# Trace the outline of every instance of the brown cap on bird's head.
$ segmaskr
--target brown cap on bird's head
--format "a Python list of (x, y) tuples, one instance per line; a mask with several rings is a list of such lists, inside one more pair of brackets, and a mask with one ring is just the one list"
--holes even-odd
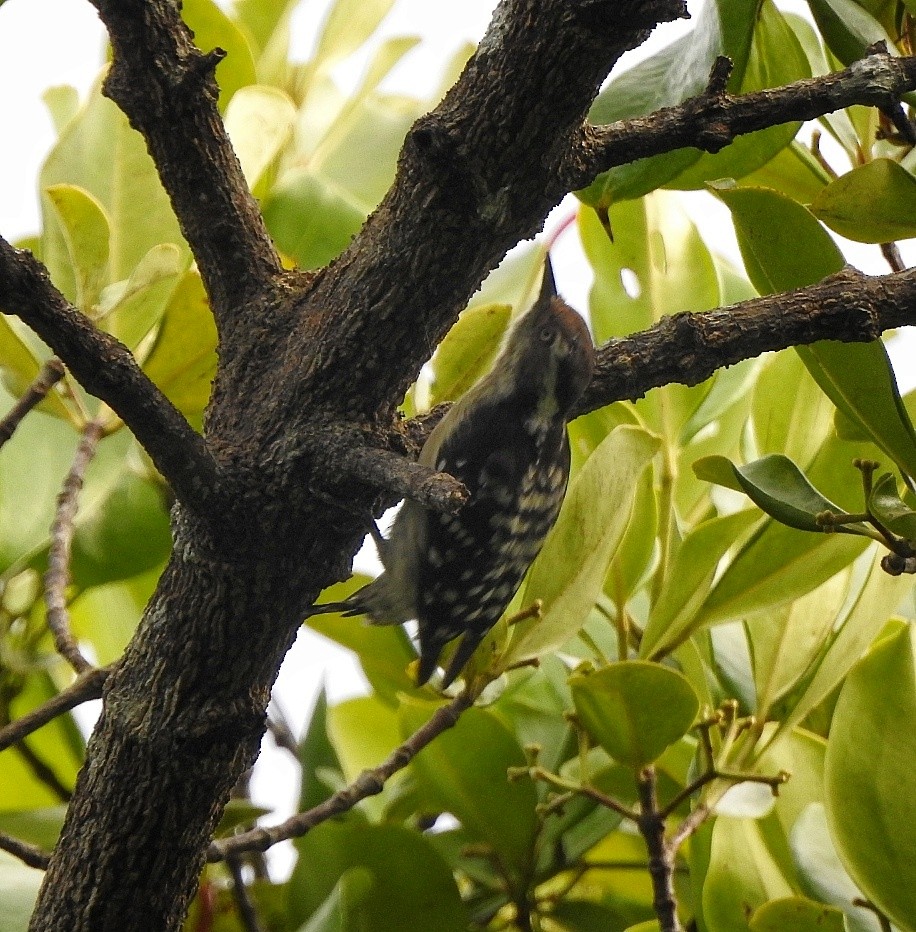
[(506, 368), (516, 371), (520, 381), (536, 384), (543, 379), (545, 367), (556, 368), (550, 386), (558, 408), (565, 415), (569, 414), (591, 380), (595, 364), (595, 351), (588, 328), (582, 317), (558, 296), (550, 260), (547, 256), (540, 294), (531, 310), (519, 319), (508, 338), (504, 358)]

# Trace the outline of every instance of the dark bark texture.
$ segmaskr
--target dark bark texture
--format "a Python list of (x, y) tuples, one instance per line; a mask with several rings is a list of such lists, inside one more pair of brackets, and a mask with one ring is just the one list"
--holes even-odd
[[(203, 442), (144, 376), (123, 346), (92, 329), (55, 291), (34, 259), (0, 242), (0, 304), (35, 328), (86, 388), (105, 400), (131, 428), (175, 491), (174, 551), (136, 635), (104, 685), (104, 706), (33, 916), (33, 932), (162, 932), (179, 928), (230, 789), (256, 757), (272, 683), (306, 609), (322, 588), (345, 577), (374, 509), (404, 493), (446, 510), (459, 506), (465, 491), (454, 480), (394, 462), (393, 454), (412, 453), (422, 432), (397, 423), (394, 412), (406, 389), (487, 272), (520, 240), (535, 234), (561, 196), (617, 161), (685, 145), (717, 149), (738, 133), (859, 102), (884, 103), (916, 85), (914, 62), (897, 67), (880, 58), (879, 85), (852, 72), (839, 90), (810, 83), (774, 105), (772, 97), (741, 105), (713, 87), (693, 106), (606, 129), (588, 127), (586, 111), (621, 53), (639, 44), (657, 23), (685, 15), (682, 0), (502, 0), (476, 54), (442, 104), (415, 124), (405, 140), (394, 185), (346, 252), (314, 276), (283, 271), (219, 118), (212, 73), (219, 56), (197, 51), (173, 0), (93, 0), (111, 35), (115, 59), (105, 88), (143, 135), (204, 277), (220, 336), (218, 373)], [(803, 292), (708, 314), (666, 319), (652, 331), (605, 347), (584, 411), (673, 380), (697, 382), (719, 367), (770, 349), (830, 336), (860, 340), (913, 319), (915, 284), (911, 272), (868, 281), (850, 272)]]

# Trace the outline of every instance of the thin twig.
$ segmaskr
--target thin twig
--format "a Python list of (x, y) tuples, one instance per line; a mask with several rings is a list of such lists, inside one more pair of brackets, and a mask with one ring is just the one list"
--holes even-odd
[(273, 698), (268, 712), (267, 727), (277, 747), (282, 748), (298, 759), (299, 755), (298, 743), (285, 715)]
[(0, 831), (0, 849), (14, 856), (30, 867), (40, 870), (45, 870), (50, 860), (50, 854), (39, 847), (4, 833)]
[(227, 865), (231, 873), (233, 882), (232, 887), (233, 894), (242, 924), (245, 932), (262, 932), (263, 928), (250, 896), (244, 879), (242, 863), (238, 856), (227, 858)]
[(20, 755), (26, 765), (39, 782), (45, 786), (63, 803), (69, 802), (72, 797), (72, 790), (64, 784), (56, 772), (25, 740), (21, 739), (12, 749)]
[(637, 779), (641, 809), (637, 825), (646, 845), (649, 858), (648, 868), (653, 888), (653, 907), (662, 932), (683, 932), (677, 913), (677, 900), (673, 882), (674, 872), (674, 851), (667, 842), (665, 836), (665, 820), (658, 807), (656, 771), (650, 764), (641, 771)]
[(711, 815), (711, 811), (709, 807), (701, 803), (694, 809), (688, 815), (671, 835), (668, 840), (669, 847), (674, 854), (679, 849), (682, 843), (700, 827)]
[(6, 749), (61, 715), (84, 703), (101, 697), (104, 684), (113, 668), (110, 667), (91, 669), (82, 674), (66, 689), (35, 709), (0, 729), (0, 751)]
[(880, 248), (883, 256), (893, 272), (903, 272), (907, 267), (900, 253), (897, 243), (892, 241), (880, 244)]
[(52, 357), (43, 366), (36, 377), (23, 394), (0, 422), (0, 447), (8, 441), (27, 414), (39, 404), (53, 387), (65, 375), (65, 368), (59, 359)]
[(56, 649), (78, 674), (91, 669), (92, 665), (82, 654), (71, 631), (66, 595), (66, 590), (69, 583), (69, 567), (79, 495), (84, 482), (85, 473), (95, 453), (103, 432), (102, 422), (97, 420), (88, 423), (85, 427), (72, 464), (57, 500), (57, 507), (51, 529), (51, 539), (45, 583), (45, 597), (47, 608), (47, 622), (53, 636)]
[(448, 704), (439, 708), (427, 722), (393, 752), (378, 767), (364, 771), (348, 786), (334, 794), (324, 802), (275, 826), (262, 827), (211, 843), (207, 853), (207, 861), (212, 862), (227, 859), (247, 851), (264, 851), (279, 842), (304, 835), (311, 829), (334, 816), (351, 809), (364, 798), (381, 793), (390, 776), (406, 767), (417, 754), (441, 733), (455, 725), (462, 713), (472, 705), (479, 693), (479, 687), (472, 691), (467, 688)]

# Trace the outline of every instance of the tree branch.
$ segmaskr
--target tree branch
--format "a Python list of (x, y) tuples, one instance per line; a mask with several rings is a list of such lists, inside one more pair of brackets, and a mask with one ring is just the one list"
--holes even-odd
[(583, 128), (579, 144), (571, 150), (566, 177), (571, 188), (583, 187), (609, 168), (689, 146), (716, 153), (741, 135), (782, 123), (811, 120), (854, 104), (871, 105), (885, 110), (898, 106), (901, 95), (916, 88), (916, 57), (892, 57), (885, 51), (876, 49), (867, 57), (838, 72), (744, 95), (729, 94), (716, 87), (675, 107), (665, 108), (647, 116), (598, 127), (587, 125)]
[(878, 338), (883, 331), (916, 323), (916, 270), (876, 277), (868, 276), (850, 266), (810, 287), (756, 299), (706, 313), (683, 313), (664, 318), (655, 326), (630, 337), (612, 340), (599, 349), (596, 373), (579, 406), (580, 415), (618, 400), (637, 400), (651, 389), (674, 382), (689, 385), (699, 384), (720, 368), (772, 351), (827, 340), (862, 342)]
[(367, 445), (365, 439), (347, 432), (343, 435), (323, 434), (317, 452), (319, 460), (313, 470), (316, 475), (335, 475), (358, 480), (392, 495), (397, 499), (409, 498), (430, 509), (453, 514), (467, 501), (469, 493), (463, 483), (448, 474), (418, 463), (398, 452)]
[(103, 425), (98, 421), (90, 421), (85, 427), (72, 464), (59, 495), (54, 519), (51, 529), (51, 540), (48, 559), (48, 567), (45, 577), (45, 596), (48, 626), (52, 633), (56, 649), (78, 675), (92, 669), (92, 665), (81, 653), (71, 630), (67, 606), (66, 591), (69, 580), (69, 567), (79, 495), (83, 485), (85, 473), (103, 433)]
[(180, 17), (180, 5), (172, 0), (92, 0), (108, 31), (113, 49), (113, 62), (104, 86), (105, 93), (120, 106), (136, 129), (142, 133), (202, 275), (218, 325), (227, 322), (229, 315), (239, 314), (243, 304), (274, 285), (281, 274), (281, 263), (266, 230), (258, 207), (249, 190), (217, 108), (218, 91), (213, 74), (225, 53), (219, 49), (203, 54), (193, 44), (191, 32)]
[(50, 358), (43, 366), (34, 380), (6, 415), (0, 422), (0, 447), (9, 440), (27, 414), (43, 400), (57, 382), (61, 380), (66, 372), (60, 360), (56, 358)]
[(212, 512), (214, 500), (220, 495), (221, 487), (216, 464), (202, 440), (180, 413), (142, 371), (128, 349), (112, 336), (96, 328), (87, 317), (71, 306), (51, 282), (44, 266), (27, 251), (15, 249), (0, 237), (0, 307), (23, 320), (47, 343), (86, 390), (106, 403), (128, 426), (183, 503), (205, 515)]
[(30, 867), (41, 870), (46, 869), (50, 859), (50, 854), (35, 846), (0, 831), (0, 849), (11, 854)]
[(454, 726), (462, 713), (472, 705), (479, 693), (479, 689), (466, 689), (447, 705), (440, 707), (427, 722), (402, 744), (378, 767), (364, 771), (350, 785), (335, 793), (322, 803), (275, 826), (262, 827), (211, 843), (206, 858), (210, 862), (230, 859), (243, 852), (264, 851), (279, 842), (301, 836), (328, 819), (351, 809), (364, 798), (381, 793), (387, 780), (395, 773), (405, 768), (420, 751), (442, 732)]
[(61, 715), (86, 702), (101, 698), (104, 685), (111, 671), (111, 667), (92, 669), (82, 674), (66, 689), (35, 709), (0, 729), (0, 752), (6, 749)]

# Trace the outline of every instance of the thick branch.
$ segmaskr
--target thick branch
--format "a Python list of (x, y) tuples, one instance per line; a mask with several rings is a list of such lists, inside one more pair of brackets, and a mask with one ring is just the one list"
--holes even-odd
[(916, 88), (916, 58), (893, 57), (885, 52), (876, 52), (839, 72), (792, 83), (778, 88), (737, 96), (722, 92), (705, 93), (678, 106), (662, 109), (647, 116), (598, 127), (584, 127), (580, 146), (571, 153), (568, 180), (571, 188), (583, 187), (603, 171), (642, 158), (690, 146), (715, 153), (741, 135), (782, 123), (810, 120), (855, 104), (870, 105), (886, 109), (896, 106), (901, 95)]
[(103, 687), (111, 671), (110, 667), (92, 669), (81, 675), (66, 689), (35, 709), (0, 729), (0, 752), (6, 749), (61, 715), (86, 702), (101, 698)]
[(51, 282), (45, 269), (28, 251), (16, 250), (0, 237), (0, 305), (4, 312), (17, 315), (47, 343), (86, 390), (106, 403), (128, 426), (172, 487), (177, 497), (191, 508), (206, 513), (219, 489), (216, 465), (206, 448), (202, 437), (193, 430), (182, 415), (140, 369), (130, 351), (112, 336), (96, 328), (87, 317), (71, 306)]
[(211, 843), (206, 859), (211, 862), (232, 858), (243, 852), (264, 851), (281, 841), (301, 836), (328, 819), (351, 809), (362, 799), (381, 793), (387, 780), (395, 773), (405, 768), (420, 751), (441, 733), (454, 726), (462, 713), (473, 704), (478, 692), (466, 689), (448, 704), (439, 708), (427, 722), (406, 741), (392, 752), (384, 762), (374, 769), (363, 771), (353, 783), (329, 797), (326, 801), (275, 826), (263, 827)]
[(228, 314), (238, 313), (241, 305), (273, 285), (282, 268), (255, 201), (251, 195), (217, 109), (217, 88), (212, 74), (225, 53), (218, 49), (203, 55), (192, 43), (191, 33), (180, 17), (180, 5), (171, 0), (92, 0), (109, 33), (113, 49), (113, 63), (103, 89), (124, 110), (134, 127), (143, 134), (205, 283), (217, 321), (225, 322)]
[(595, 376), (579, 407), (580, 415), (617, 400), (638, 399), (651, 389), (674, 382), (690, 385), (699, 384), (720, 368), (769, 352), (825, 340), (860, 342), (876, 339), (883, 331), (916, 323), (916, 270), (879, 277), (870, 277), (850, 267), (806, 289), (755, 299), (715, 311), (666, 317), (650, 329), (626, 338), (609, 341), (600, 349)]

